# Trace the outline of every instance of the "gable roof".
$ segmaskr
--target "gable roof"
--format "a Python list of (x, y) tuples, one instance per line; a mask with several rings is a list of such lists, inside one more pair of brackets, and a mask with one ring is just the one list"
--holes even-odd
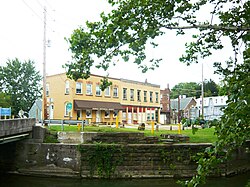
[[(193, 99), (195, 101), (193, 97), (189, 97), (187, 98), (181, 98), (180, 101), (180, 110), (184, 110)], [(170, 100), (171, 104), (171, 106), (170, 104), (172, 110), (178, 110), (178, 98), (176, 99), (172, 99)]]

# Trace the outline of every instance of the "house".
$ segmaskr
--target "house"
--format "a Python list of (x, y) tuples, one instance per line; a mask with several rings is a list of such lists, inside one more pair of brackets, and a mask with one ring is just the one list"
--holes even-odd
[[(203, 100), (204, 115), (204, 119), (207, 120), (209, 120), (220, 119), (220, 118), (223, 114), (223, 108), (227, 106), (227, 104), (226, 102), (228, 98), (227, 96), (217, 96), (213, 97), (205, 97)], [(199, 99), (196, 99), (197, 104), (196, 106), (198, 109), (200, 114), (202, 114), (201, 109), (202, 111), (202, 100), (201, 98), (197, 98)]]
[[(179, 105), (178, 102), (178, 98), (170, 100), (171, 112), (172, 120), (174, 123), (178, 123), (180, 122), (182, 118), (190, 118), (191, 116), (191, 112), (193, 107), (196, 106), (196, 100), (192, 97), (188, 97), (188, 98), (184, 95), (180, 96), (179, 97)], [(178, 111), (180, 111), (180, 116), (179, 114), (178, 116)], [(179, 118), (177, 117), (179, 116)]]
[(168, 87), (163, 90), (160, 90), (160, 104), (161, 108), (160, 115), (160, 123), (163, 124), (170, 124), (170, 92), (169, 85), (166, 86)]
[(160, 94), (160, 86), (146, 82), (148, 81), (142, 82), (118, 78), (108, 78), (113, 84), (102, 91), (100, 87), (101, 81), (104, 77), (97, 75), (91, 75), (87, 80), (81, 79), (74, 81), (68, 78), (65, 73), (49, 76), (46, 77), (46, 90), (47, 104), (49, 115), (48, 115), (50, 119), (80, 119), (87, 120), (93, 123), (111, 123), (115, 122), (117, 118), (120, 123), (132, 124), (139, 123), (145, 123), (149, 121), (153, 121), (158, 122), (160, 115), (160, 102), (159, 98)]
[(29, 111), (29, 117), (31, 118), (35, 118), (36, 120), (36, 122), (41, 122), (42, 120), (42, 99), (37, 99), (32, 106)]

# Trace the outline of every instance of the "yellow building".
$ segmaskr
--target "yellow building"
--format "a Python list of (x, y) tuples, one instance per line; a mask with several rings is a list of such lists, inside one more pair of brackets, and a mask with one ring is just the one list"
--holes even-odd
[(160, 85), (151, 84), (146, 82), (141, 82), (123, 79), (109, 78), (112, 83), (113, 84), (103, 91), (101, 91), (100, 87), (102, 76), (92, 75), (86, 80), (82, 79), (75, 81), (68, 79), (65, 73), (62, 74), (58, 74), (46, 77), (46, 84), (47, 110), (49, 119), (79, 119), (88, 120), (94, 123), (100, 123), (115, 122), (117, 116), (120, 123), (133, 124), (154, 121), (158, 122), (160, 115), (160, 102), (159, 98), (160, 92)]

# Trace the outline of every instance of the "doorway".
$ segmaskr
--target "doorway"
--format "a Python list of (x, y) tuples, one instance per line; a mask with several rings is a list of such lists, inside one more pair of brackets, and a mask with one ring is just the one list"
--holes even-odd
[(102, 111), (98, 110), (96, 112), (96, 123), (102, 122), (101, 121), (101, 112)]

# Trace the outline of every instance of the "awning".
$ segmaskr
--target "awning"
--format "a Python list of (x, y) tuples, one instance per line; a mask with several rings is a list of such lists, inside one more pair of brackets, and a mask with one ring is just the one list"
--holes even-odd
[(74, 110), (84, 109), (99, 110), (123, 110), (123, 108), (121, 104), (116, 102), (107, 102), (97, 101), (81, 100), (74, 100)]

